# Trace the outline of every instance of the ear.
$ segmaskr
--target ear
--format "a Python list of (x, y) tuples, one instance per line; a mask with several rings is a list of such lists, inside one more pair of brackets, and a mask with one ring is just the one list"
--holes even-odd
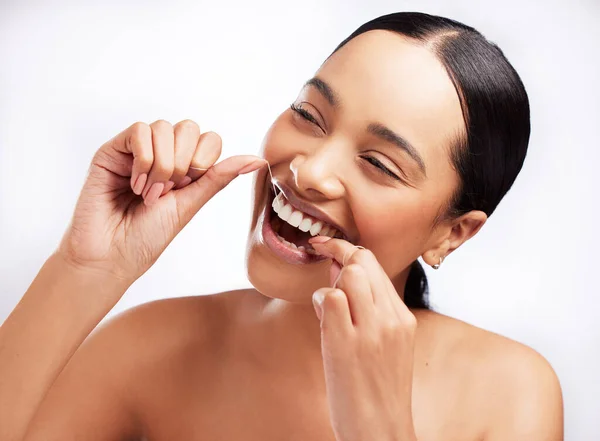
[(436, 236), (435, 245), (426, 250), (423, 254), (423, 259), (428, 265), (432, 266), (440, 263), (440, 257), (445, 258), (451, 253), (476, 234), (486, 222), (487, 216), (484, 212), (477, 210), (473, 210), (457, 218), (445, 222), (439, 226)]

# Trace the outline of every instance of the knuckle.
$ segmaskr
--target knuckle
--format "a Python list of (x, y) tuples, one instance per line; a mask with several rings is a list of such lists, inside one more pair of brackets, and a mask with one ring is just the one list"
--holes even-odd
[(358, 255), (363, 258), (366, 259), (370, 260), (375, 259), (375, 256), (373, 252), (369, 249), (365, 248), (366, 249), (360, 249)]
[(363, 270), (361, 266), (359, 264), (355, 263), (350, 263), (352, 264), (346, 265), (343, 269), (344, 272), (347, 276), (352, 277), (359, 277), (363, 274)]
[(140, 121), (136, 121), (130, 126), (130, 130), (137, 133), (142, 132), (148, 129), (149, 127), (149, 125), (144, 122)]
[(140, 138), (147, 134), (150, 130), (151, 130), (149, 125), (143, 122), (137, 121), (130, 126), (131, 137), (134, 138)]
[(201, 149), (200, 145), (203, 145), (202, 149), (207, 149), (213, 153), (208, 155), (211, 157), (219, 156), (222, 149), (222, 140), (220, 136), (215, 132), (210, 131), (205, 133), (201, 135), (201, 140), (198, 145), (198, 149)]
[(163, 130), (167, 130), (171, 129), (172, 131), (172, 127), (171, 123), (163, 119), (161, 119), (154, 121), (150, 126), (154, 129)]
[(388, 319), (390, 320), (386, 321), (382, 324), (382, 328), (385, 334), (388, 335), (393, 335), (397, 333), (402, 327), (402, 325), (398, 320), (394, 319)]
[(153, 162), (153, 158), (150, 153), (144, 152), (143, 153), (135, 157), (135, 160), (137, 164), (143, 168), (150, 168)]
[(189, 119), (186, 119), (179, 122), (175, 126), (177, 130), (188, 131), (194, 133), (199, 133), (200, 131), (199, 125), (195, 122), (194, 121)]
[(363, 263), (363, 264), (367, 262), (372, 258), (370, 257), (375, 255), (369, 250), (365, 249), (357, 249), (357, 250), (353, 252), (348, 260), (349, 263), (355, 263), (353, 264)]
[[(204, 174), (202, 178), (206, 181), (209, 181), (214, 184), (218, 187), (223, 187), (226, 185), (226, 181), (225, 177), (215, 171), (215, 169), (211, 167)], [(203, 167), (201, 166), (196, 166), (199, 167)]]
[(340, 305), (344, 302), (347, 302), (346, 294), (340, 289), (332, 289), (326, 293), (324, 300), (328, 307), (332, 307), (335, 308)]
[(219, 134), (213, 131), (209, 131), (205, 133), (205, 136), (209, 137), (214, 138), (214, 141), (221, 142), (222, 140)]

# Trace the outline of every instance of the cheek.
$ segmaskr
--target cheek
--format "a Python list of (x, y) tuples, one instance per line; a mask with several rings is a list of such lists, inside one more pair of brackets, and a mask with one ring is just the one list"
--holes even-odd
[(280, 162), (288, 160), (298, 151), (299, 147), (306, 143), (306, 137), (301, 135), (298, 130), (289, 120), (288, 111), (284, 111), (273, 123), (268, 130), (263, 139), (261, 150), (263, 157), (268, 160), (270, 164), (274, 165)]
[(380, 199), (374, 198), (363, 204), (360, 213), (355, 213), (355, 220), (364, 246), (372, 250), (384, 268), (392, 273), (409, 264), (421, 254), (422, 248), (428, 237), (431, 221), (435, 215), (430, 204), (425, 202), (422, 192), (415, 190), (407, 190), (407, 194), (402, 197), (400, 203), (397, 199), (392, 203)]

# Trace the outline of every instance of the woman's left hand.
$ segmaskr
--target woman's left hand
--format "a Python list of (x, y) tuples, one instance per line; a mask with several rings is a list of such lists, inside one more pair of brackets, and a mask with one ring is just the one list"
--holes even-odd
[(317, 236), (308, 240), (317, 252), (333, 259), (331, 274), (331, 286), (318, 289), (313, 295), (313, 303), (321, 325), (321, 344), (331, 422), (337, 441), (416, 441), (412, 416), (413, 347), (416, 328), (416, 319), (397, 293), (391, 281), (371, 251), (358, 248), (344, 240)]

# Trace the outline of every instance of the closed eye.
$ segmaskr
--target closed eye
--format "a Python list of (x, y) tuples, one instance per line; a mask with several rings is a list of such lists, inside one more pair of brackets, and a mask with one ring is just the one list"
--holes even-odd
[(302, 117), (318, 126), (320, 129), (320, 127), (316, 119), (306, 110), (301, 107), (296, 105), (297, 104), (292, 103), (290, 106), (291, 109), (297, 113)]
[(368, 162), (372, 164), (381, 172), (401, 182), (405, 182), (403, 180), (386, 167), (377, 159), (371, 156), (359, 156), (364, 159)]

